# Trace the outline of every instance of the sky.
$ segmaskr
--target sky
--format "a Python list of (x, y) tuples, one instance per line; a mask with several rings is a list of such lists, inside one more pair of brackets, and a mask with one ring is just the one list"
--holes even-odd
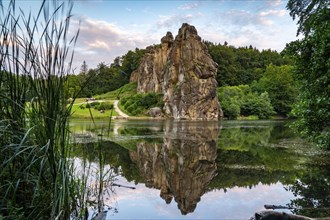
[[(96, 68), (99, 63), (111, 64), (115, 57), (124, 55), (130, 50), (141, 49), (154, 44), (159, 44), (161, 39), (169, 30), (175, 37), (182, 23), (188, 23), (196, 27), (199, 35), (205, 40), (223, 44), (226, 40), (230, 46), (247, 46), (251, 45), (259, 49), (283, 50), (286, 44), (296, 39), (296, 22), (292, 20), (286, 8), (287, 0), (195, 0), (191, 1), (179, 0), (101, 0), (74, 0), (72, 23), (72, 30), (80, 29), (78, 41), (76, 46), (73, 67), (78, 74), (81, 66), (85, 60), (89, 68)], [(24, 10), (40, 2), (36, 0), (17, 0), (25, 5)]]

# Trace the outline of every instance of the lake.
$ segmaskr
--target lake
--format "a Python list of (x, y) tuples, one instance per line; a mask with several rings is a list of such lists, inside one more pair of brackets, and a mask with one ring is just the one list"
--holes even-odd
[(107, 210), (106, 219), (249, 219), (256, 212), (264, 209), (264, 204), (286, 206), (291, 209), (279, 210), (311, 217), (323, 217), (330, 216), (330, 152), (323, 151), (297, 137), (287, 126), (290, 121), (246, 121), (198, 122), (163, 120), (113, 120), (109, 129), (108, 122), (71, 121), (71, 127), (76, 145), (73, 152), (73, 156), (78, 167), (85, 167), (88, 163), (94, 170), (94, 175), (89, 174), (94, 184), (100, 178), (107, 179), (109, 184), (103, 185), (102, 206)]

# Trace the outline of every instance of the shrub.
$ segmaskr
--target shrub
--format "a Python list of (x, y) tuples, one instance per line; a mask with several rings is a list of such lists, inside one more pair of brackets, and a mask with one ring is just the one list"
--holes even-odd
[(125, 108), (123, 109), (127, 109), (130, 105), (134, 104), (134, 101), (130, 99), (126, 101), (125, 104), (121, 105)]
[(135, 110), (136, 110), (136, 106), (137, 108), (136, 104), (131, 104), (133, 105), (128, 106), (126, 110), (131, 113)]
[(130, 114), (135, 116), (138, 115), (144, 114), (149, 108), (154, 107), (158, 107), (162, 108), (164, 104), (163, 101), (163, 96), (162, 94), (152, 93), (148, 93), (146, 94), (136, 94), (129, 97), (123, 97), (120, 101), (120, 105)]
[(144, 96), (142, 96), (140, 102), (140, 106), (144, 108), (144, 109), (148, 109), (152, 107), (158, 106), (159, 105), (163, 105), (162, 100), (161, 98), (160, 100), (160, 95), (155, 93), (149, 93)]
[(233, 103), (227, 102), (223, 102), (221, 106), (222, 106), (223, 111), (226, 117), (228, 117), (230, 119), (238, 119), (236, 118), (240, 116), (240, 104), (237, 102), (231, 102)]
[(128, 97), (122, 97), (120, 100), (120, 104), (122, 105), (126, 105), (124, 104), (128, 101)]
[(90, 107), (94, 107), (100, 105), (100, 102), (92, 102), (87, 104), (90, 104)]
[(142, 109), (136, 109), (132, 111), (132, 115), (134, 116), (144, 113), (140, 110)]
[(260, 95), (253, 93), (248, 85), (241, 85), (239, 86), (230, 86), (222, 87), (218, 89), (218, 97), (222, 107), (224, 114), (224, 116), (230, 119), (237, 119), (240, 114), (246, 116), (254, 115), (261, 119), (268, 118), (275, 113), (267, 92), (265, 92)]
[(94, 107), (94, 109), (101, 111), (102, 110), (109, 110), (113, 109), (113, 104), (108, 102), (101, 102), (100, 104)]
[(243, 99), (241, 106), (241, 113), (246, 116), (251, 115), (257, 115), (260, 119), (264, 119), (268, 118), (272, 115), (275, 114), (274, 110), (270, 102), (270, 100), (267, 92), (263, 92), (260, 96), (255, 93), (250, 93), (246, 95)]

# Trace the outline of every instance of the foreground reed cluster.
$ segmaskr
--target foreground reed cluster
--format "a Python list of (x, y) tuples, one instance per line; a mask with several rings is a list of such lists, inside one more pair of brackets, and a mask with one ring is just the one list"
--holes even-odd
[(27, 14), (17, 7), (15, 0), (11, 0), (8, 6), (3, 6), (0, 1), (0, 99), (0, 219), (66, 219), (75, 218), (82, 219), (86, 218), (87, 207), (81, 200), (82, 185), (76, 178), (73, 163), (70, 159), (70, 152), (68, 122), (74, 98), (69, 101), (65, 89), (67, 76), (70, 72), (73, 55), (73, 49), (77, 39), (78, 33), (72, 34), (69, 30), (72, 7), (72, 1), (43, 1), (37, 14), (31, 13)]

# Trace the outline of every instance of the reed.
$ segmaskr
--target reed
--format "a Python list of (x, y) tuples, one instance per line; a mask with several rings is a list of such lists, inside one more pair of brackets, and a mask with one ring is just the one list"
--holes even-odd
[(78, 203), (77, 190), (79, 182), (74, 175), (73, 163), (69, 160), (70, 152), (68, 122), (75, 97), (68, 103), (65, 90), (66, 77), (70, 73), (75, 44), (78, 36), (78, 31), (69, 37), (70, 22), (73, 3), (69, 0), (61, 2), (55, 0), (51, 1), (43, 0), (37, 15), (25, 14), (22, 9), (17, 9), (16, 2), (12, 0), (7, 8), (1, 5), (0, 26), (0, 142), (0, 218), (9, 219), (67, 219), (82, 215), (74, 211)]

